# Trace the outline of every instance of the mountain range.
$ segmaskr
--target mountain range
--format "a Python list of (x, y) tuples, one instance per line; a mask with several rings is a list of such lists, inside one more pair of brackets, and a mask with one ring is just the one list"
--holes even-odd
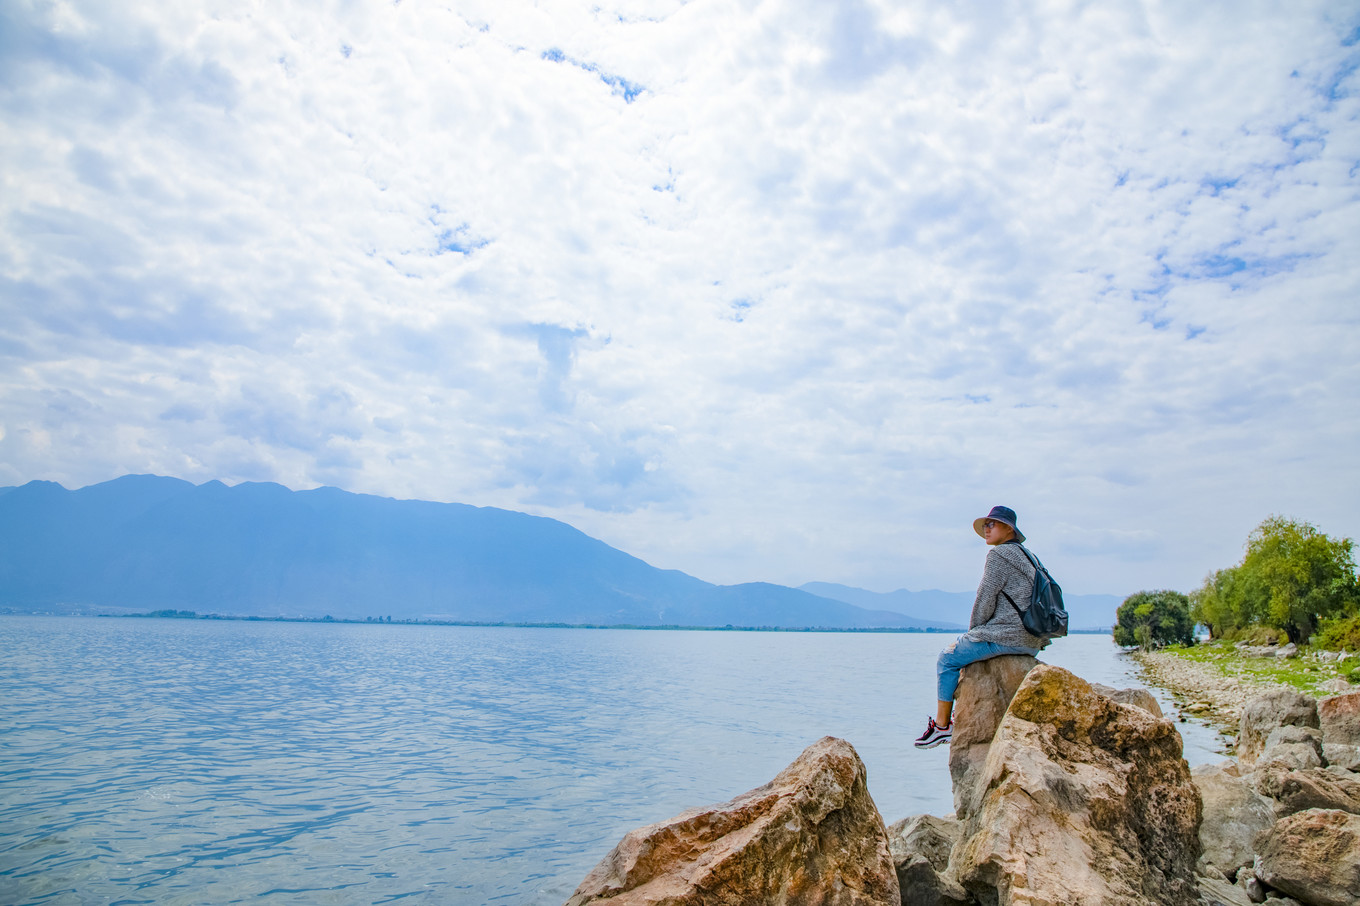
[[(356, 619), (383, 618), (470, 622), (593, 625), (819, 628), (962, 629), (973, 594), (931, 591), (882, 594), (826, 583), (811, 583), (796, 589), (767, 583), (716, 586), (675, 570), (661, 570), (556, 520), (501, 509), (378, 497), (329, 488), (296, 491), (271, 483), (203, 484), (150, 475), (131, 475), (72, 491), (45, 480), (0, 490), (0, 612), (133, 613), (172, 609), (240, 616)], [(1073, 609), (1073, 628), (1083, 627)]]

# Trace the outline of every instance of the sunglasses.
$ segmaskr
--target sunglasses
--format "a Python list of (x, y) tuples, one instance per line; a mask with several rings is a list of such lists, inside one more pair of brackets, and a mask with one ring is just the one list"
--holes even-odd
[(991, 529), (999, 525), (1003, 525), (1005, 524), (992, 520), (986, 520), (983, 524), (983, 530), (986, 531)]

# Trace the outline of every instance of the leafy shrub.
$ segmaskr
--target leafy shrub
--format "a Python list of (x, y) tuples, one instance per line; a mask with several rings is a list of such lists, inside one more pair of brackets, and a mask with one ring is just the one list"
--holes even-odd
[(1332, 651), (1360, 651), (1360, 615), (1326, 620), (1314, 640), (1314, 647)]
[(1244, 643), (1256, 646), (1270, 646), (1287, 644), (1288, 640), (1287, 634), (1281, 630), (1264, 626), (1252, 626), (1233, 630), (1226, 637), (1231, 641)]

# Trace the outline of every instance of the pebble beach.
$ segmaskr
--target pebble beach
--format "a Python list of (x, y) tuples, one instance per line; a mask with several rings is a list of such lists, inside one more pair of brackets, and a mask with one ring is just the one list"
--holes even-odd
[[(1171, 653), (1152, 651), (1131, 653), (1140, 666), (1146, 682), (1165, 690), (1173, 696), (1182, 714), (1203, 719), (1229, 736), (1236, 736), (1243, 706), (1247, 701), (1271, 689), (1287, 687), (1284, 683), (1267, 681), (1251, 675), (1228, 675), (1217, 667), (1190, 660)], [(1335, 678), (1321, 690), (1321, 694), (1351, 691), (1358, 688)]]

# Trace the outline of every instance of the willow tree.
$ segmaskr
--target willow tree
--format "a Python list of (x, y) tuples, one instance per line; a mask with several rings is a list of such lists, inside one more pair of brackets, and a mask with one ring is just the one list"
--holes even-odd
[(1264, 614), (1260, 622), (1285, 632), (1293, 643), (1304, 643), (1316, 630), (1321, 619), (1353, 614), (1360, 605), (1360, 586), (1357, 581), (1351, 538), (1333, 540), (1310, 524), (1272, 516), (1260, 524), (1248, 539), (1246, 555), (1239, 569), (1243, 595)]
[(1189, 595), (1191, 620), (1207, 627), (1211, 637), (1218, 638), (1232, 634), (1236, 630), (1252, 625), (1255, 621), (1243, 611), (1244, 599), (1239, 584), (1238, 567), (1228, 567), (1214, 572), (1205, 579), (1204, 584)]
[(1309, 523), (1273, 516), (1262, 522), (1249, 536), (1243, 560), (1236, 566), (1214, 572), (1192, 596), (1192, 616), (1217, 636), (1253, 626), (1265, 626), (1284, 631), (1291, 641), (1301, 644), (1309, 639), (1323, 620), (1356, 615), (1360, 610), (1360, 585), (1357, 581), (1352, 542), (1350, 538), (1332, 539)]

